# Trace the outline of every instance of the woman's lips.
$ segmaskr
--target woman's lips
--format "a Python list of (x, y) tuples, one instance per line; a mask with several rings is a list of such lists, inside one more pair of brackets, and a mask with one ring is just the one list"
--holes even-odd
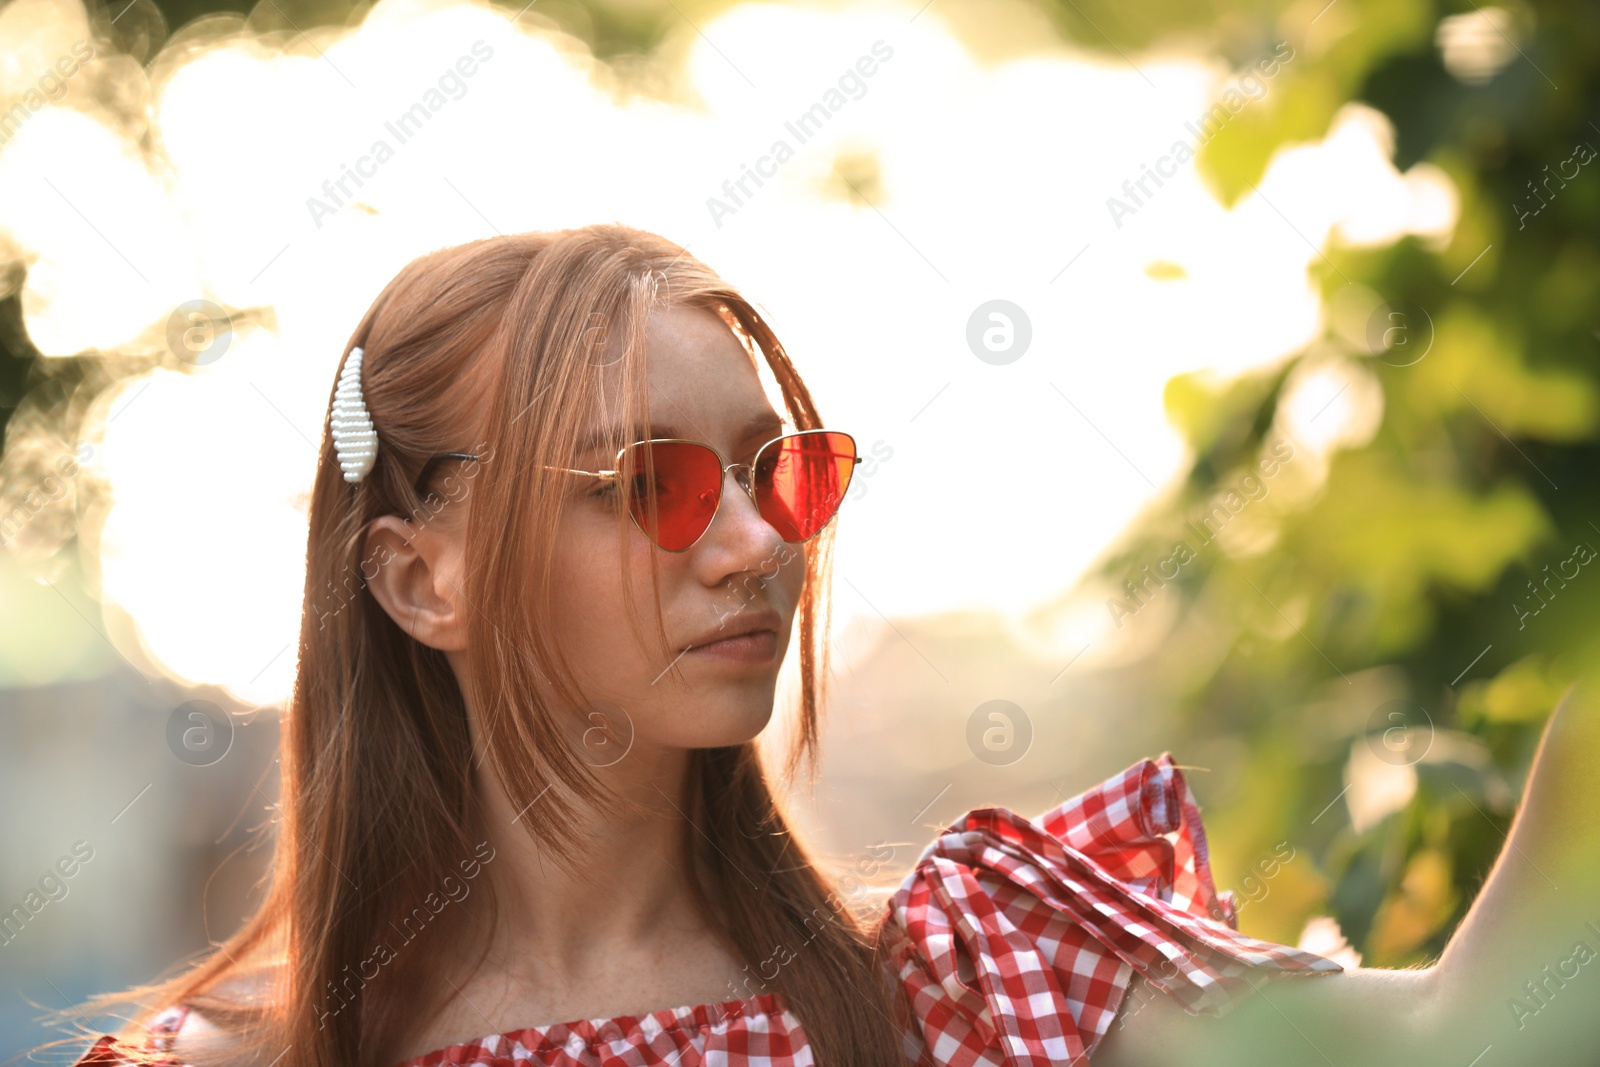
[(691, 648), (688, 653), (735, 663), (754, 665), (769, 663), (774, 657), (776, 650), (776, 633), (771, 630), (760, 630), (734, 637), (720, 640)]

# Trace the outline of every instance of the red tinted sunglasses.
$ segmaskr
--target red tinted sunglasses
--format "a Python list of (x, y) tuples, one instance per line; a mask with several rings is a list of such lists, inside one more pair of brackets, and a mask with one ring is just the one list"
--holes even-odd
[[(847, 491), (856, 464), (860, 462), (853, 437), (845, 432), (817, 429), (786, 434), (763, 444), (749, 464), (728, 464), (714, 447), (702, 442), (664, 438), (636, 442), (619, 449), (612, 469), (593, 471), (565, 468), (553, 469), (600, 478), (618, 486), (635, 524), (655, 545), (673, 553), (691, 548), (709, 527), (719, 507), (725, 475), (730, 469), (761, 515), (789, 543), (802, 543), (819, 533), (836, 512)], [(476, 459), (465, 453), (449, 453), (430, 458), (417, 482), (420, 496), (434, 460), (445, 458)]]

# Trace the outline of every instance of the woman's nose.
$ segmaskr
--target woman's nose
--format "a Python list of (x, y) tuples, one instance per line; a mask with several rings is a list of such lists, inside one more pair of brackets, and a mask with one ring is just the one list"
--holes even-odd
[(733, 464), (728, 467), (728, 472), (733, 474), (737, 485), (751, 500), (753, 504), (757, 504), (757, 509), (759, 514), (759, 507), (755, 495), (753, 483), (753, 468), (748, 464)]
[[(769, 550), (772, 545), (782, 543), (782, 537), (778, 530), (761, 514), (754, 485), (753, 468), (748, 464), (731, 464), (724, 472), (723, 498), (718, 512), (734, 507), (742, 509), (747, 507), (758, 526), (762, 550)], [(731, 491), (725, 480), (729, 476), (733, 477), (735, 491)], [(727, 521), (745, 521), (742, 516), (736, 519), (731, 515)]]

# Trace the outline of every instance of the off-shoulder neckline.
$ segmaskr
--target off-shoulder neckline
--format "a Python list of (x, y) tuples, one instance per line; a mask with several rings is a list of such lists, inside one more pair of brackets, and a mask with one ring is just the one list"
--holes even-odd
[[(1014, 1052), (1050, 1062), (1087, 1057), (1109, 1031), (1134, 973), (1154, 982), (1191, 1014), (1221, 1014), (1251, 987), (1250, 968), (1303, 973), (1339, 973), (1341, 963), (1308, 950), (1249, 937), (1238, 930), (1233, 892), (1215, 889), (1203, 823), (1181, 771), (1167, 752), (1139, 762), (1031, 820), (1006, 807), (973, 808), (929, 843), (881, 916), (890, 945), (888, 964), (915, 1010), (906, 1043), (951, 1060)], [(507, 1030), (415, 1055), (392, 1067), (504, 1067), (538, 1060), (571, 1067), (620, 1056), (663, 1066), (703, 1043), (707, 1057), (741, 1057), (783, 1067), (809, 1061), (805, 1033), (780, 992), (736, 999)], [(106, 1035), (80, 1065), (148, 1063)], [(147, 1051), (167, 1051), (179, 1012), (173, 1008), (152, 1022)], [(1176, 975), (1153, 978), (1172, 959), (1186, 962)], [(996, 1019), (1010, 1020), (1005, 1032), (990, 1024)]]
[(568, 1047), (576, 1036), (586, 1047), (621, 1040), (638, 1032), (652, 1038), (657, 1032), (689, 1029), (706, 1030), (737, 1018), (776, 1015), (787, 1009), (781, 992), (765, 992), (748, 997), (663, 1008), (634, 1014), (572, 1020), (524, 1027), (474, 1037), (433, 1049), (395, 1063), (391, 1067), (419, 1067), (437, 1056), (435, 1062), (448, 1063), (451, 1050), (488, 1048), (492, 1042), (518, 1043), (530, 1053)]

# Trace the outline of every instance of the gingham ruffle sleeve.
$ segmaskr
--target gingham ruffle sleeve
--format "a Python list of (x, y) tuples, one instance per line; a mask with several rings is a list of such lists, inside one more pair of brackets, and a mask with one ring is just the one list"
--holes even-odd
[(1223, 1014), (1252, 972), (1338, 972), (1340, 964), (1305, 950), (1248, 937), (1238, 931), (1233, 894), (1217, 892), (1210, 872), (1205, 832), (1183, 775), (1166, 752), (1155, 760), (1146, 759), (1031, 821), (1003, 808), (975, 808), (931, 843), (890, 901), (884, 931), (930, 1061), (944, 1066), (1084, 1064), (1107, 1031), (1136, 972), (1193, 1013)]

